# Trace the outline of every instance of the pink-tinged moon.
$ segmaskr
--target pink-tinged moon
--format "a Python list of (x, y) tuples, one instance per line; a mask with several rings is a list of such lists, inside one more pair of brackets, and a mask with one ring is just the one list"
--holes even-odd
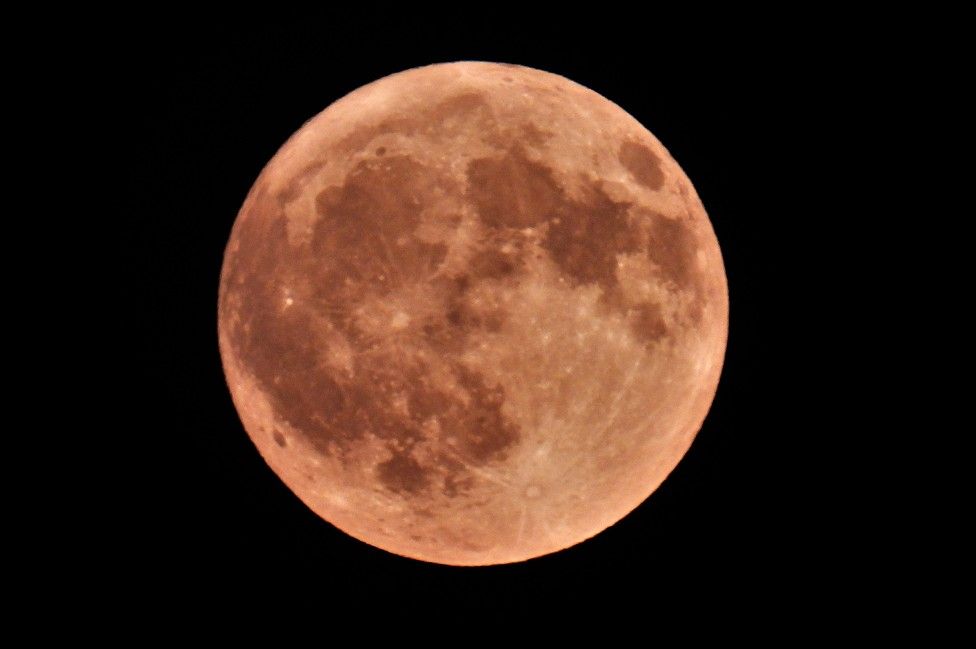
[(369, 84), (340, 99), (302, 127), (270, 161), (253, 186), (236, 220), (225, 254), (219, 294), (219, 340), (227, 381), (244, 426), (269, 466), (316, 514), (356, 538), (402, 556), (452, 565), (485, 565), (525, 560), (575, 545), (619, 521), (652, 493), (680, 461), (702, 425), (716, 390), (726, 346), (728, 322), (727, 284), (720, 250), (708, 217), (690, 181), (658, 140), (619, 106), (566, 78), (526, 67), (466, 62), (412, 69)]

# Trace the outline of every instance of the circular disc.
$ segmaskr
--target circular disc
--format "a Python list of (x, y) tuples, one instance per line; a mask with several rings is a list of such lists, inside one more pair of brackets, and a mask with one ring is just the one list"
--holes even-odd
[(690, 181), (656, 138), (617, 105), (566, 78), (524, 67), (466, 62), (424, 67), (385, 77), (340, 99), (302, 127), (267, 164), (240, 210), (225, 255), (219, 295), (219, 340), (227, 380), (245, 428), (271, 469), (317, 514), (358, 539), (403, 556), (454, 565), (483, 565), (524, 560), (575, 545), (617, 522), (650, 495), (678, 463), (699, 429), (714, 396), (725, 351), (728, 317), (727, 285), (717, 239)]

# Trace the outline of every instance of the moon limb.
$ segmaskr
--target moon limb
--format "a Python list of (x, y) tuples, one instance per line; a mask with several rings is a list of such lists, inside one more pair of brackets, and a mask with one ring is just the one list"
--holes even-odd
[(661, 144), (643, 127), (610, 101), (559, 76), (527, 68), (460, 62), (419, 68), (378, 80), (338, 101), (298, 131), (261, 173), (238, 217), (224, 258), (219, 305), (220, 346), (228, 382), (246, 430), (275, 473), (316, 513), (361, 540), (405, 556), (459, 566), (521, 561), (576, 544), (617, 521), (650, 495), (684, 454), (701, 425), (717, 386), (727, 334), (727, 288), (718, 244), (695, 190)]

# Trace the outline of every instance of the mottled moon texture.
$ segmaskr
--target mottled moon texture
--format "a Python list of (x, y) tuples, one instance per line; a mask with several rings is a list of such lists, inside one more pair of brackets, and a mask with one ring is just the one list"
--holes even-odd
[(657, 139), (619, 106), (566, 78), (520, 66), (465, 62), (411, 69), (364, 86), (334, 103), (300, 129), (262, 170), (239, 214), (226, 249), (219, 293), (219, 340), (227, 381), (246, 430), (271, 468), (317, 514), (354, 537), (399, 555), (443, 564), (480, 565), (521, 561), (572, 546), (616, 523), (649, 496), (675, 467), (700, 428), (716, 391), (727, 339), (729, 297), (720, 249), (704, 208), (687, 177)]

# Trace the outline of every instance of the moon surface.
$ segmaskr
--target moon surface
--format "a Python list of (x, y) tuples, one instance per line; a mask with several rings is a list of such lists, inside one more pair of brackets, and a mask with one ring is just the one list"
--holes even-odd
[(487, 565), (525, 560), (575, 545), (620, 520), (650, 495), (679, 462), (702, 425), (717, 388), (727, 340), (728, 300), (723, 261), (711, 224), (690, 181), (658, 140), (618, 105), (563, 77), (521, 66), (467, 62), (416, 68), (381, 79), (344, 96), (303, 126), (270, 161), (253, 186), (234, 225), (224, 257), (218, 305), (219, 342), (226, 378), (245, 429), (270, 467), (313, 511), (353, 537), (405, 557), (453, 565)]

